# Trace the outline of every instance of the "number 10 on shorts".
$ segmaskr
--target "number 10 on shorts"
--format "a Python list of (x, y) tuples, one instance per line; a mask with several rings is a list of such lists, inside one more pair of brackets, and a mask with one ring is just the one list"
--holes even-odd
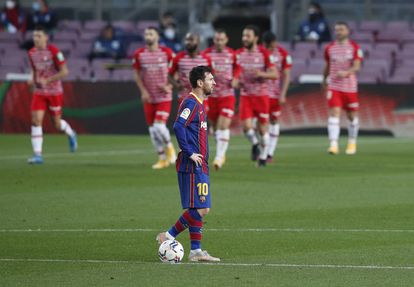
[(198, 191), (198, 195), (201, 196), (207, 196), (209, 191), (208, 190), (209, 187), (207, 183), (198, 183), (197, 185)]

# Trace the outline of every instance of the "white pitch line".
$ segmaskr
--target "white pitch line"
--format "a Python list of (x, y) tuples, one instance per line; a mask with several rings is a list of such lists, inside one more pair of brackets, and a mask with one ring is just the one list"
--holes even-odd
[[(264, 232), (282, 232), (305, 233), (310, 233), (314, 232), (318, 233), (414, 233), (414, 229), (356, 229), (316, 228), (210, 228), (206, 228), (205, 231), (208, 232)], [(111, 233), (124, 232), (160, 232), (160, 229), (142, 228), (128, 228), (126, 229), (0, 229), (0, 233), (70, 233), (92, 233), (107, 232)]]
[[(322, 269), (373, 269), (382, 270), (386, 269), (397, 270), (414, 270), (414, 266), (399, 266), (377, 265), (354, 265), (332, 264), (301, 264), (279, 263), (231, 263), (220, 262), (216, 263), (186, 263), (176, 264), (179, 265), (196, 266), (201, 264), (211, 266), (221, 266), (244, 267), (260, 267), (283, 268), (299, 268)], [(50, 263), (71, 263), (80, 264), (84, 263), (95, 264), (144, 264), (159, 265), (163, 263), (122, 260), (107, 260), (85, 259), (35, 259), (25, 258), (21, 259), (17, 258), (0, 258), (0, 262), (27, 262)]]
[[(89, 156), (102, 156), (100, 155), (109, 156), (123, 155), (136, 154), (142, 154), (146, 153), (153, 152), (154, 149), (148, 148), (146, 149), (117, 150), (99, 151), (79, 151), (74, 154), (68, 152), (66, 153), (48, 153), (44, 154), (44, 158), (64, 157)], [(386, 139), (374, 141), (370, 141), (359, 143), (362, 145), (374, 145), (386, 143), (393, 143), (392, 139)], [(26, 159), (29, 155), (4, 155), (0, 157), (0, 159), (4, 160), (21, 159)], [(285, 149), (303, 147), (303, 143), (280, 143), (279, 146)], [(248, 144), (244, 145), (231, 145), (231, 150), (243, 150), (248, 149)], [(305, 147), (322, 147), (325, 145), (322, 143), (307, 143)], [(403, 143), (412, 142), (412, 139), (398, 139), (397, 143)]]

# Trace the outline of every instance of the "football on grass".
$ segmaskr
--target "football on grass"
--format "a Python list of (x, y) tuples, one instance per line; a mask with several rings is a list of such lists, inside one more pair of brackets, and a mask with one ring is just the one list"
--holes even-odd
[(166, 240), (160, 245), (158, 254), (160, 259), (163, 263), (180, 263), (184, 255), (184, 251), (183, 247), (178, 241), (174, 240)]

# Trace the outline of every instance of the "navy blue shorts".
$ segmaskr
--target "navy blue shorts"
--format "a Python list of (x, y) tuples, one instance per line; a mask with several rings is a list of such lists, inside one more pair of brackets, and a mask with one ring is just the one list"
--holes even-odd
[(210, 182), (209, 175), (202, 173), (188, 173), (178, 172), (178, 180), (180, 192), (182, 208), (184, 209), (193, 208), (201, 209), (202, 208), (211, 208), (210, 189)]

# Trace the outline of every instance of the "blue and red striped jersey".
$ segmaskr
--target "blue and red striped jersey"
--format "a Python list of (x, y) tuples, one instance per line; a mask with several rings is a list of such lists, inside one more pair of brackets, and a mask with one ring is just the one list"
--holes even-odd
[[(181, 150), (178, 155), (176, 163), (177, 172), (198, 173), (202, 173), (209, 174), (208, 161), (209, 156), (208, 139), (207, 114), (204, 107), (204, 103), (194, 94), (190, 93), (182, 102), (179, 108), (177, 116), (173, 127), (179, 146)], [(194, 153), (200, 153), (203, 157), (203, 161), (202, 165), (197, 167), (195, 163), (189, 157)]]

